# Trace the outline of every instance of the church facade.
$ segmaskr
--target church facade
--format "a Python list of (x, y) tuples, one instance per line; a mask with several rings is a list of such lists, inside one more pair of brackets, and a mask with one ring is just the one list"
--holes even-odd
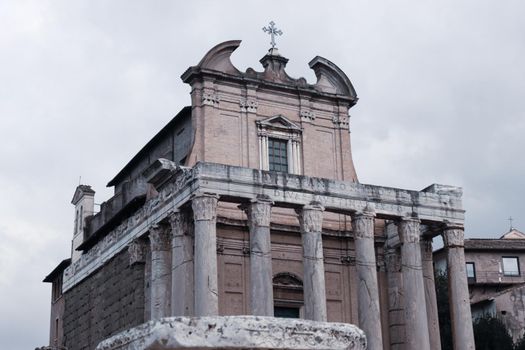
[(182, 80), (191, 86), (191, 105), (184, 108), (138, 152), (108, 184), (115, 189), (114, 196), (102, 204), (99, 212), (94, 214), (94, 191), (87, 185), (78, 186), (72, 202), (76, 213), (71, 257), (60, 264), (45, 280), (54, 284), (50, 345), (69, 349), (94, 349), (99, 342), (121, 331), (149, 321), (171, 316), (250, 315), (284, 317), (355, 324), (367, 334), (368, 349), (440, 349), (439, 332), (432, 262), (432, 237), (443, 235), (450, 281), (450, 300), (456, 349), (474, 349), (463, 244), (463, 213), (461, 188), (434, 184), (420, 191), (390, 188), (359, 183), (352, 159), (349, 109), (358, 102), (357, 95), (347, 75), (327, 59), (317, 56), (309, 64), (318, 79), (315, 84), (288, 76), (285, 70), (288, 60), (273, 47), (260, 61), (264, 70), (238, 71), (229, 58), (241, 41), (227, 41), (212, 48), (199, 63), (183, 72)]

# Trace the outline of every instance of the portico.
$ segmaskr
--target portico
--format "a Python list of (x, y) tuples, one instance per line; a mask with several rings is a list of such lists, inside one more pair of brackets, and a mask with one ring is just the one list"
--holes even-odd
[[(402, 289), (404, 296), (404, 313), (406, 336), (403, 349), (434, 349), (437, 325), (434, 318), (437, 314), (433, 282), (424, 279), (424, 262), (421, 249), (431, 249), (430, 231), (435, 235), (442, 233), (451, 252), (449, 266), (461, 266), (461, 246), (463, 214), (460, 189), (446, 186), (434, 185), (422, 191), (411, 191), (280, 173), (273, 173), (252, 169), (205, 163), (198, 164), (192, 169), (185, 169), (165, 161), (158, 161), (147, 172), (149, 180), (161, 194), (169, 192), (175, 195), (169, 202), (178, 202), (177, 208), (192, 207), (195, 229), (193, 288), (186, 288), (184, 295), (180, 295), (180, 287), (173, 283), (171, 294), (187, 300), (193, 299), (194, 304), (185, 310), (195, 309), (195, 315), (218, 315), (218, 301), (216, 235), (216, 212), (220, 202), (236, 203), (246, 212), (248, 221), (250, 274), (249, 285), (250, 315), (273, 316), (271, 230), (272, 210), (276, 208), (293, 208), (297, 211), (303, 254), (304, 318), (319, 321), (326, 321), (327, 311), (322, 232), (324, 215), (328, 212), (344, 214), (352, 218), (355, 263), (358, 285), (357, 289), (359, 325), (369, 337), (368, 349), (383, 349), (378, 280), (378, 262), (374, 245), (374, 221), (384, 220), (398, 228), (393, 238), (398, 242), (386, 248), (398, 251), (400, 263), (398, 268), (402, 283), (387, 293), (397, 293)], [(459, 348), (470, 349), (469, 344), (473, 344), (472, 337), (460, 327), (469, 319), (468, 298), (466, 304), (459, 285), (466, 284), (466, 274), (451, 270), (452, 285), (450, 303), (454, 306), (452, 316), (455, 327), (455, 342)], [(389, 270), (395, 269), (390, 259), (381, 259)], [(180, 308), (174, 309), (172, 316), (183, 315)], [(193, 289), (194, 295), (188, 299), (188, 295)], [(423, 238), (421, 228), (424, 224), (425, 229)], [(181, 195), (187, 200), (177, 200)], [(159, 221), (165, 220), (159, 215)]]

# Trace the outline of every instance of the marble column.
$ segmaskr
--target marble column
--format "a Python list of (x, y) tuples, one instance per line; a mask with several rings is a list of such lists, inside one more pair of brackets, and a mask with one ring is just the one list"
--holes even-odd
[(218, 290), (216, 240), (216, 215), (218, 199), (218, 195), (202, 194), (197, 194), (192, 199), (192, 206), (194, 218), (194, 312), (195, 316), (213, 316), (218, 315)]
[(352, 226), (354, 233), (354, 237), (356, 260), (356, 265), (358, 280), (358, 313), (359, 327), (364, 331), (367, 336), (369, 350), (383, 350), (380, 308), (376, 258), (375, 254), (374, 237), (374, 223), (375, 211), (372, 207), (367, 206), (363, 212), (360, 212), (352, 216)]
[(464, 251), (464, 232), (462, 226), (447, 225), (443, 232), (443, 238), (447, 256), (447, 264), (449, 300), (453, 337), (454, 350), (474, 350), (475, 348), (470, 305), (470, 301), (467, 278)]
[(194, 266), (193, 262), (194, 252), (194, 242), (191, 222), (187, 212), (182, 212), (176, 211), (169, 216), (172, 233), (171, 250), (172, 248), (172, 268), (171, 272), (172, 276), (171, 308), (172, 316), (193, 316), (194, 306)]
[(429, 332), (430, 346), (431, 350), (441, 350), (440, 334), (436, 294), (435, 287), (433, 262), (432, 247), (432, 238), (426, 238), (421, 241), (421, 247), (422, 263), (424, 282), (425, 287), (426, 305)]
[(303, 263), (304, 275), (303, 280), (305, 311), (305, 319), (317, 321), (327, 321), (326, 293), (322, 237), (322, 229), (323, 213), (324, 209), (320, 203), (314, 202), (309, 205), (304, 206), (300, 211), (299, 219), (302, 239), (303, 253)]
[(249, 204), (241, 206), (247, 214), (250, 234), (250, 304), (251, 314), (255, 316), (274, 316), (272, 273), (272, 264), (271, 247), (270, 230), (271, 208), (273, 202), (265, 198), (259, 198)]
[(412, 218), (403, 218), (399, 224), (399, 235), (401, 242), (401, 255), (402, 273), (405, 307), (406, 335), (406, 350), (430, 350), (429, 332), (427, 320), (425, 294), (422, 268), (421, 253), (419, 241), (420, 233), (420, 227), (419, 220)]
[(161, 225), (155, 225), (149, 230), (149, 235), (151, 247), (151, 289), (151, 319), (155, 320), (164, 317), (170, 316), (171, 272), (170, 231), (168, 227)]

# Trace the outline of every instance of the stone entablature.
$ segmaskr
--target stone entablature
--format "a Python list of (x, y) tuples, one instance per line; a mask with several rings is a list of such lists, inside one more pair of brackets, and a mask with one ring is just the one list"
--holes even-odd
[(159, 195), (146, 202), (144, 206), (82, 255), (78, 260), (64, 271), (64, 292), (88, 276), (118, 252), (128, 247), (135, 239), (148, 233), (152, 226), (165, 220), (171, 213), (190, 201), (191, 196), (199, 192), (217, 194), (221, 201), (239, 202), (248, 202), (262, 196), (279, 206), (300, 208), (313, 202), (318, 202), (328, 211), (350, 214), (367, 210), (369, 203), (374, 205), (377, 218), (392, 219), (400, 219), (414, 213), (426, 224), (454, 223), (460, 226), (463, 222), (464, 213), (461, 202), (461, 190), (455, 187), (434, 185), (420, 192), (378, 186), (303, 176), (209, 163), (198, 163), (192, 168), (177, 167), (173, 162), (159, 159), (146, 173), (149, 181), (158, 187)]

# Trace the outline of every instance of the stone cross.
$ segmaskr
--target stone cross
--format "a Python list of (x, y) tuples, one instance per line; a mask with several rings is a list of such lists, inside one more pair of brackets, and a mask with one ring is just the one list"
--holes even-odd
[(275, 40), (275, 36), (278, 35), (280, 35), (279, 36), (283, 34), (283, 32), (275, 27), (275, 23), (272, 21), (271, 20), (268, 27), (263, 27), (262, 30), (266, 33), (268, 33), (271, 37), (271, 41), (270, 43), (272, 47), (272, 49), (275, 48), (276, 45)]

